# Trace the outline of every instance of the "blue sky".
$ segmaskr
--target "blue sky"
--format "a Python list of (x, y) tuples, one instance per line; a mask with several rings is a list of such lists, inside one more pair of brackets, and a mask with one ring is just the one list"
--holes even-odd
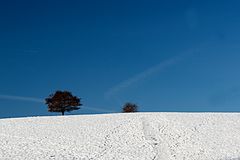
[(123, 104), (128, 101), (136, 103), (140, 106), (140, 111), (229, 111), (240, 111), (240, 76), (239, 72), (240, 64), (240, 14), (239, 10), (240, 2), (236, 1), (160, 1), (131, 1), (127, 0), (107, 1), (25, 1), (0, 1), (0, 83), (0, 117), (11, 117), (45, 115), (57, 115), (53, 113), (48, 113), (46, 105), (41, 101), (56, 90), (67, 90), (82, 98), (83, 108), (70, 114), (120, 112)]

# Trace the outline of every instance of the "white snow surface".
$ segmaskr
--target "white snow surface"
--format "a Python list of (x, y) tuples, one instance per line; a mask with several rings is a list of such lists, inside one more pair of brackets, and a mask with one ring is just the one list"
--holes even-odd
[(0, 159), (3, 160), (41, 160), (55, 159), (58, 160), (240, 160), (240, 114), (236, 113), (128, 113), (124, 114), (83, 115), (75, 116), (34, 117), (24, 118), (0, 119)]

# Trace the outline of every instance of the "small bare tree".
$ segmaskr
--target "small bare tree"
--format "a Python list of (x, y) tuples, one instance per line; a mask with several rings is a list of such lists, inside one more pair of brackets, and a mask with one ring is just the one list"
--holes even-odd
[(56, 91), (55, 94), (51, 94), (48, 98), (45, 99), (46, 103), (48, 106), (48, 111), (51, 112), (61, 112), (63, 116), (65, 111), (69, 112), (71, 111), (80, 109), (80, 107), (79, 106), (83, 105), (80, 102), (80, 98), (77, 97), (72, 95), (72, 93), (67, 91)]
[(127, 103), (123, 106), (122, 111), (123, 113), (136, 112), (138, 111), (138, 106), (136, 104), (128, 102), (129, 103)]

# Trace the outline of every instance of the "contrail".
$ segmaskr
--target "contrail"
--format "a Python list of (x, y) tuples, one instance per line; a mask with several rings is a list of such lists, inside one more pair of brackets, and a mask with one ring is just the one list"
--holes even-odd
[(154, 66), (148, 69), (147, 69), (140, 73), (135, 75), (132, 77), (122, 82), (111, 88), (106, 92), (105, 91), (104, 97), (107, 99), (111, 98), (112, 96), (125, 89), (141, 80), (143, 80), (152, 75), (160, 72), (165, 70), (168, 67), (172, 66), (176, 64), (181, 60), (188, 55), (192, 54), (192, 52), (188, 52), (188, 53), (173, 57)]
[[(0, 95), (0, 99), (12, 100), (17, 101), (35, 102), (36, 103), (44, 103), (44, 100), (40, 98), (28, 97), (19, 96), (7, 95)], [(83, 106), (80, 108), (84, 109), (98, 112), (108, 112), (106, 113), (116, 112), (112, 110), (98, 108), (94, 107)]]
[(90, 107), (86, 106), (88, 107), (84, 106), (81, 108), (85, 109), (84, 108), (87, 110), (89, 110), (99, 112), (105, 112), (110, 113), (115, 112), (117, 111), (111, 110), (103, 109), (92, 107)]
[(0, 95), (0, 99), (16, 100), (21, 101), (27, 101), (31, 102), (44, 103), (44, 100), (40, 99), (41, 98), (27, 97), (18, 96), (6, 95)]

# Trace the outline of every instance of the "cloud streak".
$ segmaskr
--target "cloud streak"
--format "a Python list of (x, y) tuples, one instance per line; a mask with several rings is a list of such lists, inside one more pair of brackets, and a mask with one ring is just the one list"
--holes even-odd
[(163, 71), (167, 68), (172, 66), (176, 64), (187, 56), (191, 54), (193, 52), (188, 52), (190, 53), (180, 55), (178, 56), (173, 57), (158, 64), (152, 67), (147, 69), (142, 72), (137, 74), (132, 77), (128, 78), (127, 80), (123, 81), (115, 86), (111, 88), (106, 92), (104, 93), (104, 97), (107, 99), (109, 99), (120, 92), (126, 89), (132, 85), (151, 76), (155, 74)]
[[(42, 103), (43, 105), (44, 101), (44, 100), (40, 98), (28, 97), (19, 96), (7, 95), (0, 95), (0, 99), (10, 100), (15, 101), (22, 101), (29, 102)], [(116, 112), (112, 110), (98, 108), (94, 107), (83, 106), (80, 108), (84, 109), (97, 112), (108, 112), (106, 113)]]

